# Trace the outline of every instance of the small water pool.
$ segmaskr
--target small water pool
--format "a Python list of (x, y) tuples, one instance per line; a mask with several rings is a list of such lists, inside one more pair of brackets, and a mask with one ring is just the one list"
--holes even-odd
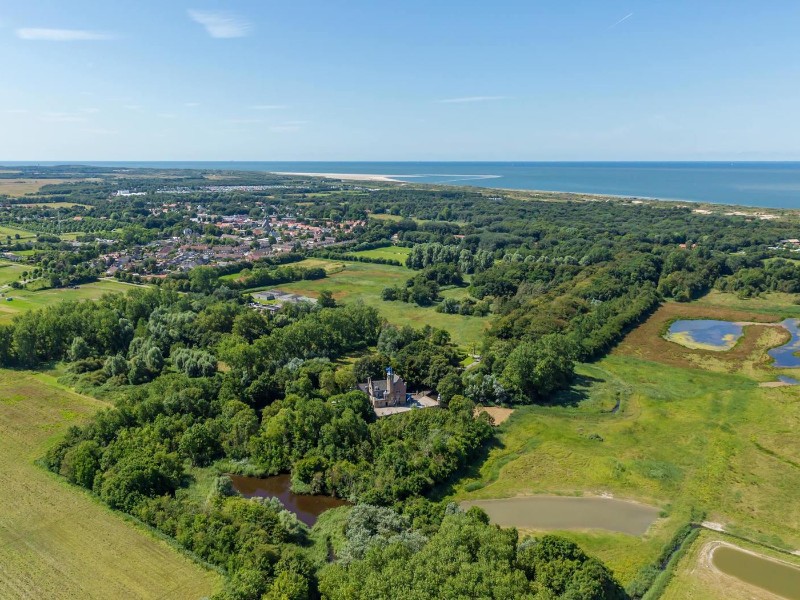
[(726, 351), (733, 347), (743, 334), (743, 325), (727, 321), (700, 319), (695, 320), (679, 320), (672, 323), (666, 335), (666, 339), (690, 348), (720, 351)]
[(492, 523), (502, 526), (546, 530), (575, 530), (596, 529), (624, 533), (634, 536), (642, 536), (659, 515), (659, 508), (613, 498), (595, 497), (533, 496), (515, 498), (465, 501), (459, 504), (465, 509), (475, 505), (486, 511)]
[(248, 498), (257, 497), (269, 498), (274, 497), (279, 499), (286, 509), (294, 513), (300, 521), (309, 526), (313, 526), (320, 514), (329, 509), (351, 504), (344, 500), (328, 496), (297, 494), (291, 491), (290, 476), (285, 474), (266, 478), (249, 477), (238, 475), (229, 475), (233, 486), (239, 493)]
[(791, 340), (784, 345), (773, 349), (768, 352), (769, 356), (774, 359), (772, 366), (778, 368), (795, 368), (800, 367), (800, 358), (797, 354), (800, 350), (800, 330), (798, 326), (800, 324), (800, 320), (796, 319), (785, 319), (780, 325), (789, 331), (792, 336)]
[(763, 590), (791, 600), (800, 600), (800, 568), (755, 554), (727, 545), (720, 545), (712, 551), (711, 560), (714, 566), (722, 572)]

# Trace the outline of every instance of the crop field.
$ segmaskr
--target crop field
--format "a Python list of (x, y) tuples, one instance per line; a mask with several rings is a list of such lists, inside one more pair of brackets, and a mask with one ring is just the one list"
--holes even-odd
[[(704, 511), (708, 520), (722, 523), (728, 531), (782, 547), (800, 549), (800, 504), (796, 500), (796, 490), (800, 489), (800, 446), (796, 443), (800, 424), (800, 396), (796, 387), (760, 388), (759, 383), (772, 375), (763, 357), (768, 346), (785, 341), (767, 337), (771, 333), (756, 326), (746, 328), (744, 337), (729, 357), (710, 362), (701, 351), (693, 351), (660, 339), (662, 324), (678, 314), (668, 304), (627, 337), (611, 355), (591, 365), (578, 365), (579, 378), (573, 388), (557, 396), (550, 405), (521, 407), (498, 428), (499, 442), (490, 452), (485, 463), (457, 486), (453, 495), (456, 500), (509, 497), (532, 494), (607, 494), (659, 506), (664, 514), (643, 538), (596, 532), (563, 532), (608, 563), (625, 584), (632, 580), (638, 570), (654, 560), (678, 527), (689, 520), (692, 511)], [(707, 304), (702, 310), (712, 312), (711, 318), (726, 318), (728, 308)], [(697, 305), (677, 305), (682, 316), (691, 316)], [(778, 315), (760, 315), (760, 321), (776, 320)]]
[(411, 248), (396, 246), (385, 247), (351, 253), (354, 254), (352, 255), (373, 258), (396, 260), (404, 264), (406, 259), (411, 252)]
[(488, 318), (437, 313), (433, 307), (420, 307), (415, 304), (396, 301), (387, 302), (382, 300), (380, 295), (383, 287), (401, 285), (414, 273), (405, 267), (367, 263), (330, 261), (321, 259), (313, 259), (315, 264), (311, 265), (306, 261), (295, 263), (299, 266), (321, 266), (332, 271), (325, 279), (294, 282), (273, 287), (292, 293), (313, 297), (317, 297), (322, 290), (330, 290), (337, 301), (345, 303), (360, 300), (369, 306), (375, 307), (389, 322), (400, 326), (409, 325), (417, 328), (429, 325), (446, 330), (451, 334), (454, 343), (466, 348), (479, 343), (483, 332), (489, 322)]
[(4, 477), (0, 495), (0, 598), (180, 598), (193, 599), (209, 595), (220, 585), (220, 576), (204, 569), (171, 547), (107, 508), (93, 497), (34, 464), (70, 425), (78, 424), (104, 406), (102, 402), (67, 391), (57, 384), (54, 378), (45, 374), (0, 370), (0, 467)]
[(70, 181), (80, 181), (78, 180), (54, 179), (0, 179), (0, 195), (4, 194), (13, 197), (18, 197), (37, 192), (44, 186), (54, 184), (58, 184)]
[[(134, 286), (115, 281), (104, 280), (78, 286), (78, 289), (50, 289), (37, 291), (21, 290), (16, 290), (9, 288), (2, 288), (5, 267), (0, 269), (0, 291), (3, 295), (0, 299), (0, 324), (10, 322), (16, 315), (43, 307), (51, 303), (66, 300), (95, 300), (107, 293), (129, 292)], [(14, 265), (15, 268), (21, 265)], [(11, 298), (10, 302), (7, 298)]]

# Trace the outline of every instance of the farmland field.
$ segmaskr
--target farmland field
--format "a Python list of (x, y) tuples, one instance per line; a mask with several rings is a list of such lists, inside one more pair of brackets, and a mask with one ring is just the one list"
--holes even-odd
[[(797, 387), (765, 388), (758, 383), (776, 376), (763, 358), (768, 347), (782, 341), (769, 336), (776, 330), (754, 326), (746, 328), (744, 338), (730, 353), (718, 353), (712, 362), (704, 351), (692, 351), (662, 339), (659, 334), (666, 318), (701, 310), (719, 319), (731, 314), (725, 304), (707, 301), (688, 305), (666, 305), (626, 338), (611, 355), (591, 365), (578, 365), (578, 380), (572, 389), (554, 398), (550, 405), (521, 407), (499, 429), (499, 443), (485, 463), (455, 489), (454, 499), (501, 498), (532, 494), (610, 494), (619, 498), (637, 500), (663, 508), (664, 515), (643, 538), (596, 532), (563, 532), (610, 565), (625, 584), (632, 580), (638, 570), (654, 560), (677, 528), (699, 512), (735, 533), (783, 547), (800, 549), (800, 505), (796, 501), (796, 490), (800, 488), (800, 447), (796, 443), (796, 433), (800, 427), (800, 404)], [(777, 314), (754, 315), (764, 321), (778, 320)], [(611, 412), (618, 400), (619, 411)]]
[[(369, 306), (375, 307), (389, 322), (399, 326), (410, 325), (417, 328), (427, 325), (447, 330), (455, 343), (465, 348), (478, 343), (484, 330), (489, 322), (488, 318), (437, 313), (433, 307), (420, 307), (415, 304), (396, 301), (387, 302), (382, 300), (380, 295), (383, 288), (389, 286), (403, 285), (406, 280), (412, 276), (413, 271), (405, 267), (367, 263), (332, 261), (321, 259), (309, 259), (295, 264), (302, 267), (307, 266), (322, 267), (333, 272), (323, 279), (294, 282), (273, 287), (292, 293), (313, 297), (317, 297), (322, 290), (330, 290), (337, 301), (345, 303), (360, 300)], [(441, 294), (447, 297), (448, 289)]]
[[(59, 288), (36, 291), (22, 290), (16, 290), (8, 288), (0, 289), (4, 296), (0, 298), (0, 324), (10, 322), (16, 315), (43, 307), (51, 303), (66, 300), (96, 300), (106, 293), (123, 293), (131, 290), (134, 286), (111, 280), (104, 280), (78, 286), (78, 289)], [(0, 288), (2, 288), (4, 273), (5, 268), (0, 268)], [(21, 265), (12, 265), (17, 269)], [(12, 301), (6, 301), (10, 297)]]
[(17, 197), (38, 192), (44, 186), (54, 184), (58, 184), (70, 181), (74, 182), (80, 180), (52, 179), (0, 179), (0, 195), (4, 194), (13, 197)]
[(104, 403), (62, 389), (50, 375), (0, 370), (0, 466), (4, 475), (0, 493), (0, 598), (197, 598), (211, 594), (219, 586), (220, 576), (206, 570), (103, 505), (88, 494), (34, 464), (70, 425), (78, 424), (103, 407)]

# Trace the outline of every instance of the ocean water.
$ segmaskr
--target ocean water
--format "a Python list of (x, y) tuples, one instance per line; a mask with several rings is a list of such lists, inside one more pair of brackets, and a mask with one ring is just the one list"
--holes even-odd
[(800, 208), (800, 162), (235, 162), (86, 162), (81, 164), (138, 167), (223, 169), (296, 172), (377, 174), (390, 176), (405, 181), (497, 188), (574, 192), (672, 200), (691, 201), (774, 208)]

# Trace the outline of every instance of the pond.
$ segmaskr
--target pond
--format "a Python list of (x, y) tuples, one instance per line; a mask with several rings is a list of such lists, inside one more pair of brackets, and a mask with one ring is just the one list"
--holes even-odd
[(699, 319), (697, 320), (679, 320), (672, 323), (665, 337), (669, 340), (690, 348), (720, 351), (732, 349), (743, 333), (743, 326), (732, 322), (716, 320)]
[(230, 478), (234, 488), (243, 496), (248, 498), (257, 497), (269, 498), (274, 497), (279, 499), (285, 508), (295, 514), (299, 520), (309, 526), (313, 526), (320, 514), (329, 509), (351, 504), (344, 500), (328, 496), (296, 494), (291, 491), (290, 476), (285, 474), (266, 478), (257, 478), (231, 474)]
[(791, 600), (800, 600), (800, 569), (789, 564), (757, 555), (737, 548), (725, 545), (720, 545), (713, 549), (711, 557), (712, 564), (720, 571), (756, 587)]
[(466, 501), (461, 503), (462, 509), (478, 506), (487, 512), (492, 522), (502, 526), (546, 530), (569, 530), (600, 529), (624, 533), (635, 536), (642, 536), (659, 515), (658, 508), (637, 503), (609, 498), (590, 497), (531, 496), (518, 498)]
[(796, 319), (785, 319), (780, 325), (789, 331), (792, 336), (791, 340), (784, 345), (773, 349), (768, 352), (769, 356), (774, 359), (772, 366), (778, 368), (793, 368), (800, 367), (800, 358), (796, 353), (800, 352), (800, 332), (798, 326), (800, 320)]

